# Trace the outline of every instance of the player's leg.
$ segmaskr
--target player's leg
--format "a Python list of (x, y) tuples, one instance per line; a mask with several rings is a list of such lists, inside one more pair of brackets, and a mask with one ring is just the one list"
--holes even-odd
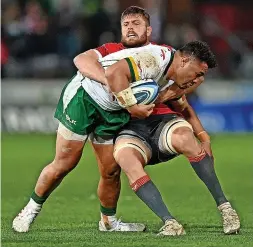
[(116, 162), (113, 156), (113, 151), (114, 147), (112, 139), (107, 140), (103, 140), (100, 138), (93, 136), (92, 140), (92, 144), (97, 160), (100, 173), (100, 178), (97, 192), (100, 201), (101, 219), (99, 222), (99, 231), (141, 231), (145, 230), (145, 225), (140, 223), (125, 223), (118, 220), (116, 216), (117, 203), (119, 198), (120, 192), (120, 176), (121, 168)]
[(227, 200), (223, 192), (214, 169), (213, 159), (208, 155), (202, 146), (197, 140), (194, 135), (191, 129), (187, 127), (180, 127), (175, 129), (171, 137), (171, 143), (173, 147), (177, 152), (185, 155), (188, 159), (191, 165), (198, 176), (205, 184), (209, 190), (213, 197), (217, 205), (218, 206), (228, 201)]
[[(56, 151), (54, 160), (43, 169), (38, 179), (34, 190), (28, 203), (14, 220), (13, 223), (13, 229), (18, 232), (27, 232), (31, 224), (39, 213), (40, 212), (44, 202), (45, 202), (53, 190), (60, 184), (63, 179), (78, 163), (82, 155), (83, 147), (87, 137), (83, 136), (79, 136), (70, 131), (62, 125), (60, 123), (57, 135), (56, 144)], [(72, 135), (71, 140), (69, 137)]]
[(13, 220), (13, 229), (19, 232), (24, 232), (28, 231), (31, 224), (40, 211), (44, 202), (50, 194), (60, 183), (63, 178), (76, 166), (80, 159), (85, 141), (87, 140), (87, 134), (88, 134), (96, 116), (94, 116), (95, 113), (93, 105), (89, 104), (89, 102), (85, 92), (78, 80), (74, 79), (70, 83), (65, 86), (63, 90), (57, 106), (55, 116), (60, 122), (57, 134), (55, 157), (53, 161), (43, 169), (40, 175), (34, 191), (29, 202), (16, 218)]
[[(54, 189), (60, 184), (62, 180), (69, 172), (75, 168), (79, 161), (82, 155), (83, 148), (87, 137), (81, 135), (80, 138), (72, 138), (76, 140), (64, 139), (67, 137), (61, 134), (63, 133), (59, 129), (64, 128), (64, 132), (68, 131), (65, 127), (60, 124), (61, 126), (58, 130), (56, 142), (56, 152), (54, 160), (42, 170), (35, 187), (34, 193), (36, 197), (41, 198), (40, 201), (47, 198)], [(75, 134), (69, 131), (71, 134)]]
[(120, 189), (121, 185), (120, 180), (120, 175), (121, 169), (117, 164), (113, 156), (113, 151), (114, 147), (113, 144), (104, 145), (92, 143), (93, 149), (94, 150), (100, 174), (100, 178), (97, 191), (98, 196), (100, 201), (100, 205), (101, 213), (105, 215), (111, 216), (116, 214), (116, 209), (118, 200), (120, 193)]
[(159, 235), (181, 235), (185, 234), (183, 227), (178, 223), (170, 213), (167, 208), (164, 202), (158, 189), (144, 170), (143, 168), (151, 157), (151, 151), (148, 146), (143, 143), (143, 140), (129, 136), (130, 137), (122, 136), (116, 140), (115, 147), (114, 156), (117, 162), (125, 173), (128, 178), (131, 188), (142, 201), (163, 221), (165, 225), (160, 231)]
[(217, 204), (218, 208), (221, 212), (223, 219), (224, 232), (227, 234), (233, 233), (238, 231), (240, 227), (240, 222), (237, 214), (232, 208), (230, 204), (227, 200), (223, 192), (215, 171), (214, 166), (213, 160), (205, 151), (203, 147), (196, 139), (193, 133), (190, 125), (185, 121), (179, 119), (179, 123), (176, 123), (177, 120), (169, 122), (164, 128), (162, 132), (161, 139), (161, 144), (166, 151), (177, 153), (181, 153), (185, 155), (188, 159), (190, 161), (191, 165), (198, 176), (204, 183), (212, 195)]

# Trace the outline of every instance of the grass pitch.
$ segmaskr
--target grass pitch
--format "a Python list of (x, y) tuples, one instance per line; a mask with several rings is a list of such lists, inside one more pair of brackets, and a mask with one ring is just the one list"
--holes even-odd
[(122, 217), (123, 221), (134, 222), (142, 222), (146, 224), (148, 229), (145, 233), (102, 233), (98, 231), (99, 209), (99, 202), (96, 196), (96, 189), (99, 177), (97, 166), (89, 144), (85, 149), (83, 157), (77, 168), (68, 175), (61, 185), (52, 195), (45, 204), (41, 213), (28, 233), (22, 234), (15, 233), (11, 228), (11, 224), (14, 217), (27, 202), (40, 172), (44, 165), (50, 161), (54, 154), (54, 137), (41, 135), (12, 135), (2, 134), (2, 143), (2, 246), (7, 247), (15, 246), (22, 247), (43, 246), (47, 247), (52, 246), (98, 246), (115, 247), (126, 246), (137, 247), (141, 246), (206, 247), (211, 246), (248, 247), (253, 246), (253, 141), (253, 135), (222, 135), (213, 137), (213, 149), (215, 156), (216, 171), (226, 194), (237, 210), (241, 219), (242, 227), (240, 235), (225, 236), (222, 231), (222, 227), (220, 217), (214, 202), (206, 188), (194, 173), (186, 159), (180, 157), (170, 162), (147, 168), (154, 182), (160, 190), (166, 203), (173, 214), (185, 227), (187, 235), (180, 237), (156, 237), (155, 234), (162, 225), (160, 221), (134, 194), (129, 187), (125, 175), (122, 175), (122, 190), (119, 202), (117, 215)]

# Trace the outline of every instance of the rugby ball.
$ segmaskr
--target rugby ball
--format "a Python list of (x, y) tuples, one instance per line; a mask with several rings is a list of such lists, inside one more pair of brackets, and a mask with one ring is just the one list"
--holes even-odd
[(154, 102), (158, 96), (159, 92), (159, 87), (157, 83), (152, 79), (148, 79), (144, 80), (140, 80), (132, 83), (131, 86), (133, 93), (137, 100), (137, 104), (150, 104)]

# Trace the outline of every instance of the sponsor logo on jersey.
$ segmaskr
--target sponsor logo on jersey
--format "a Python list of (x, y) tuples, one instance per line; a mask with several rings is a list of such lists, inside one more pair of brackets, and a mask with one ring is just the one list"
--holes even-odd
[(69, 119), (71, 118), (67, 115), (66, 116), (67, 121), (68, 121), (72, 124), (76, 125), (76, 120)]

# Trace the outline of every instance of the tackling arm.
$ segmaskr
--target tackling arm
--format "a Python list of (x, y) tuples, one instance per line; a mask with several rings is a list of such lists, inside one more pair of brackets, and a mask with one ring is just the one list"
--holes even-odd
[(105, 75), (105, 71), (104, 69), (99, 62), (98, 63), (99, 58), (98, 54), (92, 49), (90, 50), (89, 50), (76, 56), (73, 61), (75, 65), (80, 72), (83, 76), (86, 76), (91, 79), (102, 83), (106, 85), (107, 84)]

